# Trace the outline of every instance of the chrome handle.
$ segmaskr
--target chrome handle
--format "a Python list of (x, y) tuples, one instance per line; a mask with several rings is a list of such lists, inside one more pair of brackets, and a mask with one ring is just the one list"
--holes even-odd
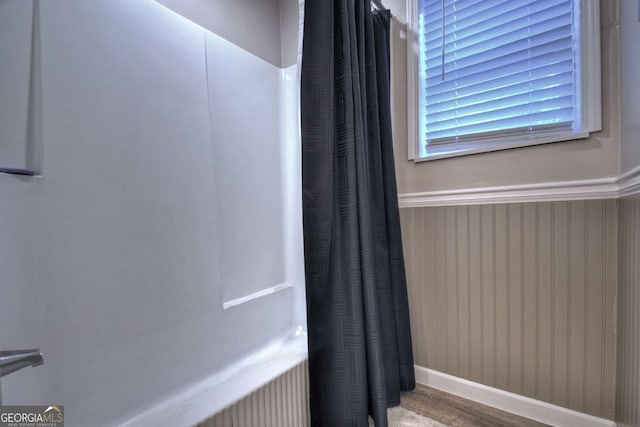
[(29, 366), (35, 367), (44, 364), (44, 359), (39, 349), (31, 349), (27, 350), (0, 351), (0, 378)]

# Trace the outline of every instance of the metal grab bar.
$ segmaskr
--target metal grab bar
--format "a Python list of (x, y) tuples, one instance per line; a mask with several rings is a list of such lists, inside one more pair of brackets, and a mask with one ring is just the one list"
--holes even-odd
[(44, 364), (44, 359), (39, 349), (31, 349), (27, 350), (0, 351), (0, 378), (29, 366), (35, 367)]

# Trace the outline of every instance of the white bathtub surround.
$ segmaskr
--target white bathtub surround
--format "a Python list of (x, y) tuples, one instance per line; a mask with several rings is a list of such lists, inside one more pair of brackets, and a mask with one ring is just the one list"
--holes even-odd
[[(291, 187), (283, 182), (279, 99), (285, 71), (219, 39), (152, 0), (46, 1), (19, 0), (35, 5), (39, 14), (39, 63), (36, 71), (42, 79), (36, 103), (42, 111), (42, 177), (28, 179), (0, 173), (0, 270), (3, 276), (0, 303), (0, 348), (41, 348), (46, 365), (2, 379), (4, 404), (61, 403), (69, 425), (113, 426), (117, 419), (136, 417), (143, 409), (172, 399), (176, 392), (212, 376), (228, 374), (228, 366), (258, 351), (278, 337), (292, 335), (300, 322), (293, 320), (301, 284), (288, 276), (290, 268), (283, 242), (297, 231), (284, 231), (285, 212), (294, 211), (283, 202)], [(265, 79), (254, 81), (257, 105), (243, 107), (223, 88), (233, 88), (234, 78), (250, 78), (263, 70)], [(241, 114), (262, 114), (271, 120), (228, 118), (229, 123), (244, 127), (245, 133), (234, 133), (212, 125), (221, 114), (216, 107), (233, 104)], [(239, 7), (253, 19), (266, 19), (251, 4), (229, 0), (216, 2), (217, 13), (227, 16)], [(223, 302), (245, 296), (284, 282), (297, 284), (223, 310)], [(269, 148), (269, 156), (253, 170), (248, 158)], [(238, 31), (264, 41), (265, 35), (243, 25)], [(232, 60), (245, 61), (250, 66), (237, 73)], [(218, 58), (228, 58), (227, 68), (214, 66)], [(257, 384), (245, 384), (247, 393)], [(278, 0), (268, 0), (277, 10)], [(272, 42), (279, 48), (279, 36)]]
[(305, 360), (250, 394), (213, 416), (199, 423), (196, 427), (308, 427), (310, 422), (308, 361)]
[(274, 342), (258, 352), (201, 381), (195, 383), (165, 400), (159, 402), (133, 418), (125, 420), (117, 424), (123, 427), (170, 427), (191, 426), (208, 418), (233, 404), (306, 360), (307, 356), (307, 345), (305, 337), (299, 337), (282, 339)]

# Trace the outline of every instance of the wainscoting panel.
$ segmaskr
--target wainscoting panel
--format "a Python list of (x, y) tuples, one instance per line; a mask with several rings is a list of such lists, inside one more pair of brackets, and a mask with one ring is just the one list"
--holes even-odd
[(615, 311), (617, 268), (617, 200), (590, 200), (513, 204), (401, 208), (404, 249), (407, 269), (415, 360), (418, 365), (487, 385), (597, 416), (611, 419), (614, 415), (616, 366)]
[(620, 268), (619, 291), (618, 368), (616, 410), (616, 420), (619, 426), (640, 427), (640, 260), (640, 196), (629, 197), (620, 200)]
[(199, 424), (197, 427), (305, 427), (309, 425), (309, 403), (308, 361), (305, 361), (252, 393), (238, 402)]

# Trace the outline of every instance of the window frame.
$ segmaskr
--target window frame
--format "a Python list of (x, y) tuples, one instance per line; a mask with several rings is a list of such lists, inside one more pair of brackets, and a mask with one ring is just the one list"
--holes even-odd
[(418, 25), (419, 17), (418, 6), (419, 0), (406, 0), (407, 20), (407, 139), (408, 160), (420, 162), (530, 146), (588, 138), (591, 132), (602, 130), (601, 117), (601, 66), (600, 43), (600, 2), (591, 0), (576, 0), (575, 6), (580, 25), (580, 38), (577, 44), (579, 71), (576, 75), (577, 93), (577, 104), (579, 108), (578, 129), (543, 132), (538, 132), (531, 134), (509, 135), (507, 130), (504, 136), (473, 140), (462, 143), (469, 148), (460, 151), (426, 155), (421, 146), (419, 96), (420, 87), (418, 63), (419, 59), (418, 34)]

